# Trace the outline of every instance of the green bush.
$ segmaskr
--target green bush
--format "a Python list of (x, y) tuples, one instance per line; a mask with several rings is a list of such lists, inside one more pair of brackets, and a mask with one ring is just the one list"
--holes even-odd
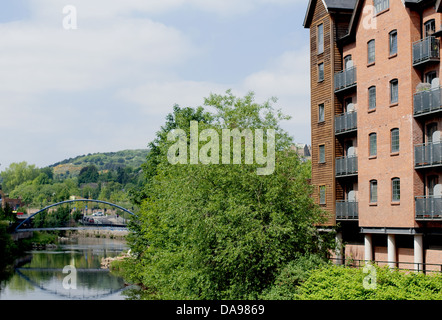
[[(308, 279), (299, 286), (296, 298), (304, 300), (442, 300), (442, 274), (438, 273), (425, 275), (421, 273), (408, 272), (396, 270), (391, 270), (387, 267), (374, 267), (374, 273), (364, 272), (364, 269), (359, 269), (337, 266), (327, 266), (313, 271)], [(364, 287), (364, 280), (375, 274), (372, 284), (375, 285), (371, 288)]]
[(261, 299), (276, 300), (287, 300), (294, 299), (298, 290), (300, 284), (306, 280), (314, 269), (324, 266), (328, 264), (324, 259), (317, 255), (304, 255), (306, 256), (301, 256), (295, 260), (290, 261), (280, 272), (276, 277), (274, 284), (270, 289), (262, 295)]

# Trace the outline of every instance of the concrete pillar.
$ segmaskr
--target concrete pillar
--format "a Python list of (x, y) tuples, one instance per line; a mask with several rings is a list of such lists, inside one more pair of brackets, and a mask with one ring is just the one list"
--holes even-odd
[(337, 232), (335, 237), (336, 245), (336, 264), (338, 265), (342, 265), (343, 263), (343, 255), (342, 236), (342, 232)]
[(388, 237), (387, 241), (388, 245), (388, 264), (390, 268), (395, 268), (396, 266), (396, 250), (395, 235), (393, 234), (389, 234)]
[(423, 241), (423, 235), (416, 234), (415, 236), (414, 234), (414, 259), (415, 267), (416, 271), (421, 272), (423, 271), (424, 256)]
[(365, 234), (364, 237), (364, 242), (365, 256), (365, 260), (366, 262), (371, 261), (373, 261), (373, 253), (372, 238), (371, 234)]

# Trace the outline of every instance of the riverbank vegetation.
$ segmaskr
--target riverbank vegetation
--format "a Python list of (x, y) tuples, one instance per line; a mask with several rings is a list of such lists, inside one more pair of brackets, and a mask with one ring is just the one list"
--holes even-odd
[[(291, 138), (280, 126), (281, 121), (289, 118), (272, 108), (273, 99), (260, 104), (255, 102), (253, 92), (239, 99), (228, 92), (224, 95), (212, 95), (205, 100), (205, 105), (215, 112), (208, 113), (201, 108), (175, 108), (151, 145), (145, 172), (147, 177), (138, 222), (132, 224), (133, 233), (127, 237), (134, 258), (128, 260), (123, 268), (130, 281), (141, 284), (156, 298), (167, 299), (256, 299), (271, 291), (277, 281), (303, 264), (304, 260), (325, 261), (329, 249), (333, 247), (334, 232), (319, 232), (315, 225), (325, 221), (322, 211), (314, 203), (311, 197), (312, 189), (308, 182), (310, 171), (309, 164), (300, 160), (297, 154), (289, 148), (293, 142)], [(167, 134), (172, 130), (183, 129), (190, 140), (190, 120), (198, 121), (199, 130), (210, 128), (222, 136), (222, 129), (235, 129), (244, 130), (275, 129), (275, 169), (273, 174), (257, 175), (257, 169), (266, 166), (262, 164), (245, 164), (243, 155), (241, 164), (171, 165), (167, 158), (168, 150), (175, 141), (168, 141)], [(269, 154), (273, 151), (266, 135), (262, 147)], [(205, 152), (222, 152), (221, 148)], [(200, 148), (206, 144), (200, 142)], [(234, 154), (229, 150), (230, 158)]]
[[(13, 163), (0, 174), (0, 180), (3, 192), (7, 193), (10, 198), (21, 198), (27, 207), (35, 207), (40, 208), (52, 203), (67, 200), (70, 196), (74, 195), (88, 199), (97, 199), (132, 207), (131, 194), (143, 185), (144, 179), (141, 169), (141, 159), (145, 159), (148, 152), (147, 150), (128, 150), (117, 152), (92, 154), (65, 160), (48, 167), (40, 168), (26, 162)], [(26, 211), (26, 208), (20, 208), (20, 211)]]

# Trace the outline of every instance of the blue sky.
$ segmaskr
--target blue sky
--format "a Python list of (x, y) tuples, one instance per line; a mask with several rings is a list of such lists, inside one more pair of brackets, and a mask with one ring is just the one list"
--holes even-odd
[[(281, 125), (300, 143), (310, 143), (308, 31), (302, 25), (308, 0), (65, 0), (0, 0), (0, 133), (1, 139), (0, 170), (4, 170), (12, 162), (24, 161), (42, 167), (67, 158), (89, 153), (145, 148), (163, 123), (175, 103), (181, 106), (198, 107), (210, 93), (223, 93), (230, 88), (238, 97), (254, 90), (258, 103), (274, 96), (280, 100), (274, 105), (293, 117)], [(77, 30), (63, 29), (63, 7), (71, 4), (76, 8)]]

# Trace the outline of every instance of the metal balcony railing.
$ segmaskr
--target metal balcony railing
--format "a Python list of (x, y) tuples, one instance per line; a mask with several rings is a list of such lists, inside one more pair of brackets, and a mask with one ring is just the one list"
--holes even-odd
[(441, 141), (436, 143), (431, 143), (416, 145), (415, 148), (415, 168), (427, 167), (438, 166), (442, 165), (442, 145)]
[(335, 92), (343, 90), (352, 87), (356, 85), (356, 66), (349, 68), (336, 73), (335, 72), (334, 79), (334, 84)]
[(413, 43), (413, 66), (430, 61), (439, 61), (439, 40), (432, 36), (430, 36), (423, 39), (417, 41)]
[(357, 129), (357, 113), (356, 111), (352, 111), (335, 116), (335, 134), (339, 134), (352, 131)]
[(356, 201), (336, 200), (336, 219), (339, 220), (357, 220), (358, 218), (358, 202)]
[(342, 157), (336, 158), (335, 164), (336, 170), (336, 174), (335, 172), (336, 177), (340, 177), (344, 176), (353, 175), (357, 174), (358, 170), (358, 160), (357, 156), (352, 156), (350, 157)]
[(413, 98), (414, 116), (418, 116), (430, 113), (434, 113), (442, 110), (441, 101), (442, 101), (441, 96), (442, 91), (440, 86), (433, 89), (420, 91), (414, 94)]
[(442, 220), (442, 196), (419, 196), (415, 198), (415, 220)]

